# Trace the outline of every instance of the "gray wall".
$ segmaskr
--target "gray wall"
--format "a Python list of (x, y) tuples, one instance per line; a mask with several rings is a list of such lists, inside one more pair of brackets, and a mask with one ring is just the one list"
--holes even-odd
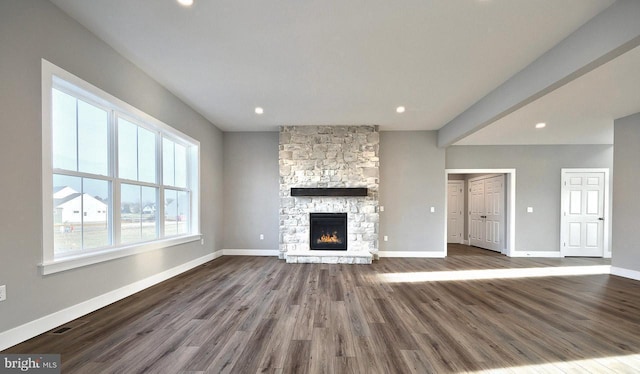
[[(516, 226), (515, 251), (560, 251), (560, 212), (561, 190), (561, 168), (613, 168), (613, 145), (545, 145), (543, 146), (453, 146), (446, 149), (446, 169), (471, 169), (510, 168), (516, 169), (516, 199), (515, 208)], [(526, 213), (527, 207), (534, 207), (534, 213)]]
[[(380, 237), (379, 250), (384, 251), (442, 251), (444, 243), (444, 203), (445, 189), (444, 162), (445, 151), (435, 146), (436, 132), (380, 132), (380, 205), (385, 205), (385, 212), (380, 212)], [(224, 249), (276, 249), (278, 243), (271, 233), (278, 233), (278, 133), (224, 133), (224, 156), (225, 196)], [(259, 233), (265, 233), (265, 241), (259, 241)], [(389, 236), (389, 242), (381, 241), (384, 234)], [(437, 209), (435, 213), (428, 212), (431, 205)]]
[[(278, 238), (279, 224), (279, 195), (278, 132), (253, 132), (249, 133), (224, 133), (224, 241), (223, 248), (228, 249), (264, 249), (277, 250), (279, 246)], [(264, 240), (259, 239), (260, 234), (264, 234)]]
[[(143, 72), (49, 2), (40, 0), (3, 0), (0, 5), (0, 124), (2, 131), (0, 138), (0, 169), (3, 201), (0, 205), (0, 284), (7, 284), (8, 300), (0, 303), (0, 332), (4, 331), (203, 256), (221, 248), (222, 172), (222, 133)], [(201, 227), (205, 240), (204, 247), (197, 242), (149, 252), (47, 276), (40, 275), (38, 267), (42, 260), (41, 147), (41, 58), (44, 58), (185, 133), (201, 142), (201, 180), (202, 190)]]
[[(380, 194), (379, 205), (384, 206), (385, 211), (380, 213), (379, 251), (431, 251), (440, 252), (444, 249), (445, 236), (444, 232), (445, 214), (445, 150), (436, 146), (437, 131), (408, 131), (406, 132), (381, 132), (380, 147)], [(435, 206), (435, 213), (430, 213), (429, 208)], [(389, 238), (388, 243), (382, 240), (386, 234)]]
[(618, 267), (636, 271), (640, 271), (640, 250), (637, 237), (640, 226), (638, 222), (638, 213), (640, 209), (640, 200), (637, 195), (640, 190), (640, 112), (631, 116), (616, 120), (614, 124), (614, 137), (615, 147), (614, 154), (613, 195), (613, 216), (612, 265)]

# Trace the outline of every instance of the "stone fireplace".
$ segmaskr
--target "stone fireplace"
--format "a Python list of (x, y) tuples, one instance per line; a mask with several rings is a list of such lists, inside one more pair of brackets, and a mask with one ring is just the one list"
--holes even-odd
[[(292, 263), (369, 263), (378, 250), (378, 238), (379, 134), (377, 126), (282, 126), (280, 130), (279, 155), (280, 183), (280, 258)], [(346, 223), (343, 239), (332, 237), (341, 233), (335, 225), (332, 231), (324, 233), (326, 242), (342, 240), (341, 247), (334, 243), (318, 243), (312, 232), (312, 217), (320, 217), (324, 214), (341, 215)]]

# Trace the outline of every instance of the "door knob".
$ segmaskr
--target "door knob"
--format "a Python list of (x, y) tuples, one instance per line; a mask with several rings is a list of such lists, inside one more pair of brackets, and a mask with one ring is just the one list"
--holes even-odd
[(598, 220), (604, 221), (604, 218), (603, 217), (599, 217)]

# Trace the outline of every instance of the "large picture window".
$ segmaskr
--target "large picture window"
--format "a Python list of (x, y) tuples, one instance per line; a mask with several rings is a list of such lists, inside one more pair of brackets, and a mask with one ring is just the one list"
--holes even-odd
[(44, 229), (43, 270), (44, 274), (199, 239), (198, 211), (199, 146), (197, 141), (63, 70), (43, 60), (43, 186)]

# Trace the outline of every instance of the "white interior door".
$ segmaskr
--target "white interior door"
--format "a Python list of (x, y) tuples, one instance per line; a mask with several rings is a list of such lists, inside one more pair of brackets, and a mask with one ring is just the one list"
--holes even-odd
[(505, 233), (504, 229), (505, 225), (505, 200), (504, 175), (500, 175), (483, 179), (470, 180), (469, 185), (470, 200), (469, 203), (469, 239), (471, 245), (499, 252), (503, 251), (505, 244)]
[(464, 228), (464, 181), (460, 180), (456, 181), (448, 181), (447, 200), (447, 243), (463, 243), (463, 238), (462, 236)]
[(470, 245), (474, 246), (483, 247), (484, 243), (485, 223), (485, 207), (484, 180), (477, 180), (475, 181), (470, 181), (469, 186), (469, 237)]
[(564, 172), (562, 186), (562, 256), (602, 257), (604, 253), (604, 198), (605, 172)]
[(485, 235), (485, 245), (482, 247), (488, 249), (495, 251), (502, 252), (504, 245), (504, 222), (505, 218), (504, 209), (504, 174), (496, 177), (490, 178), (485, 180)]

